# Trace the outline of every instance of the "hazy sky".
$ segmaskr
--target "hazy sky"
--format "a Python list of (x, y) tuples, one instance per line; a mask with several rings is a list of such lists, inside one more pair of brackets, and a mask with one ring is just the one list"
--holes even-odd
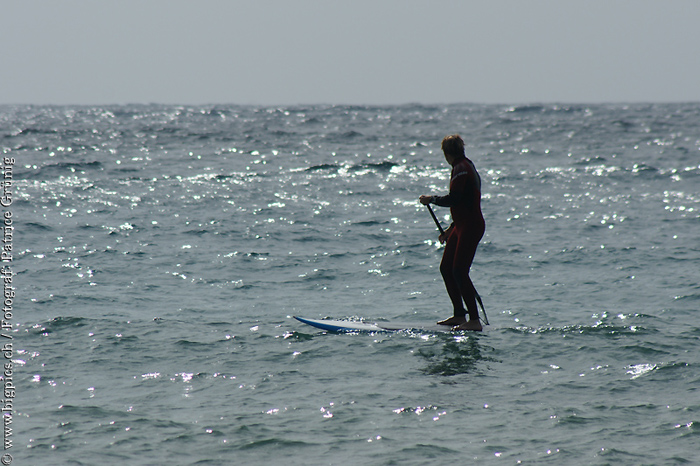
[(0, 103), (64, 104), (157, 103), (195, 104), (222, 103), (281, 105), (302, 103), (373, 104), (481, 102), (490, 103), (551, 103), (700, 101), (700, 0), (342, 0), (195, 0), (41, 0), (3, 1), (0, 7)]

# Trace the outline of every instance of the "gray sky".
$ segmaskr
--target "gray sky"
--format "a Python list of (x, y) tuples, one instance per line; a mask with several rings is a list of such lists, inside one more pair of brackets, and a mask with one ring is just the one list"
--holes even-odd
[(560, 103), (700, 101), (700, 0), (344, 0), (117, 0), (25, 0), (1, 2), (0, 11), (0, 103), (63, 104), (158, 103), (193, 104), (222, 103), (281, 105), (304, 103), (375, 104), (476, 102), (483, 103)]

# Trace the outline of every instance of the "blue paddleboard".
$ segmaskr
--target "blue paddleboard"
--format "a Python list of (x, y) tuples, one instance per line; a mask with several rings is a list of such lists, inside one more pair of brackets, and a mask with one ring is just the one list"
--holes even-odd
[(434, 324), (430, 325), (403, 323), (380, 322), (372, 323), (350, 321), (332, 320), (323, 320), (309, 319), (297, 316), (293, 316), (297, 320), (313, 327), (332, 332), (389, 332), (405, 330), (411, 330), (437, 332), (448, 332), (452, 330), (450, 326), (446, 326)]

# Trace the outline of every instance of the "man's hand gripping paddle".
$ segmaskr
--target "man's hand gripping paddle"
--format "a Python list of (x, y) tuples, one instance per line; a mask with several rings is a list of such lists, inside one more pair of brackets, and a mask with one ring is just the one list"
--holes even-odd
[[(485, 325), (489, 325), (489, 323), (482, 300), (475, 287), (474, 288), (475, 296), (484, 316), (483, 321)], [(444, 234), (445, 232), (440, 223), (433, 210), (429, 204), (426, 205), (435, 223), (441, 234)]]

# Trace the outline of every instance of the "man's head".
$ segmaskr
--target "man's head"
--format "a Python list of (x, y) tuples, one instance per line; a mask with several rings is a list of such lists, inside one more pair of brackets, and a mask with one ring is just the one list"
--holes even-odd
[(464, 142), (460, 135), (454, 134), (445, 137), (442, 141), (441, 146), (446, 159), (451, 165), (455, 161), (465, 157), (464, 146)]

